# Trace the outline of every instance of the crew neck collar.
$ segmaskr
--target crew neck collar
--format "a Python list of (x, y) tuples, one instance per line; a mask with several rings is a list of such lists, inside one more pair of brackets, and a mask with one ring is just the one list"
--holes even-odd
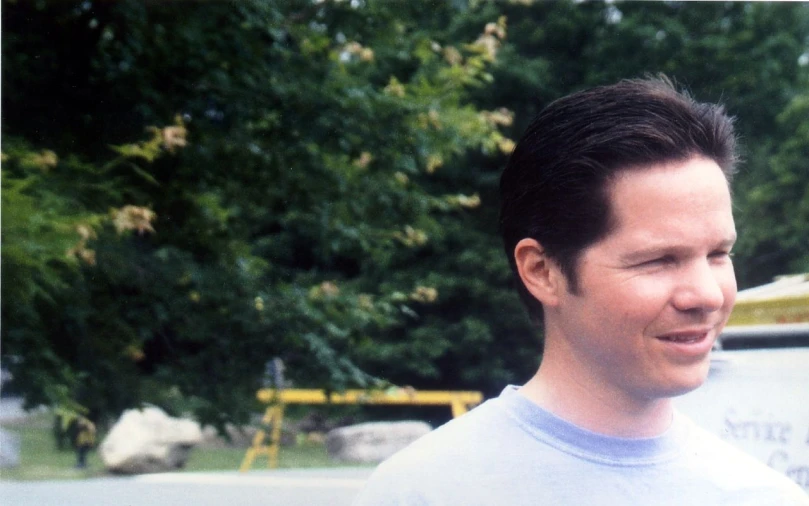
[(503, 390), (499, 397), (508, 412), (520, 426), (534, 437), (567, 453), (590, 460), (613, 465), (648, 465), (663, 462), (677, 457), (689, 430), (684, 419), (675, 411), (671, 427), (660, 436), (644, 438), (628, 438), (609, 436), (593, 432), (568, 422), (536, 404), (518, 393), (519, 386), (510, 385)]

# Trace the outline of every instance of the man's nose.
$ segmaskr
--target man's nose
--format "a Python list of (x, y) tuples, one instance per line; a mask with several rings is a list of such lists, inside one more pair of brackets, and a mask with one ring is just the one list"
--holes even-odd
[(673, 299), (674, 306), (681, 311), (693, 311), (697, 310), (707, 312), (718, 311), (723, 305), (725, 299), (720, 280), (722, 275), (716, 268), (711, 266), (707, 260), (701, 260), (691, 264), (682, 270)]

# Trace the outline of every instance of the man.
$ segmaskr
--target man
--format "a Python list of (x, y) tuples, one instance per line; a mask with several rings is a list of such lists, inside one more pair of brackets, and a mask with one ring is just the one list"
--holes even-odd
[(87, 466), (87, 453), (95, 446), (96, 430), (95, 424), (83, 416), (79, 416), (76, 421), (76, 426), (75, 447), (77, 458), (76, 469), (85, 469)]
[(736, 237), (729, 186), (736, 159), (732, 121), (719, 106), (698, 103), (678, 92), (664, 79), (626, 81), (577, 93), (552, 103), (535, 119), (517, 145), (501, 178), (501, 232), (520, 293), (533, 318), (544, 324), (545, 348), (539, 372), (522, 387), (507, 387), (501, 395), (427, 435), (380, 466), (357, 499), (356, 505), (618, 505), (809, 505), (809, 498), (794, 483), (701, 429), (673, 409), (671, 398), (702, 385), (709, 370), (709, 352), (733, 308), (736, 286), (730, 252)]

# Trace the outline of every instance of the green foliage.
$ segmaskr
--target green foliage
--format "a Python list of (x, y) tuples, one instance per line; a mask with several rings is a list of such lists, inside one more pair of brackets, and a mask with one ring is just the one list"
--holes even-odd
[[(69, 208), (92, 214), (95, 220), (83, 247), (93, 251), (93, 265), (79, 263), (61, 282), (47, 320), (37, 327), (12, 315), (4, 326), (4, 354), (19, 357), (11, 372), (31, 402), (78, 402), (96, 416), (115, 415), (122, 409), (148, 400), (176, 413), (191, 410), (203, 421), (217, 424), (249, 418), (266, 363), (277, 355), (285, 360), (289, 377), (298, 385), (337, 388), (374, 385), (380, 378), (426, 386), (425, 379), (446, 384), (457, 381), (439, 362), (464, 345), (431, 340), (424, 326), (441, 319), (438, 307), (462, 302), (465, 283), (457, 277), (442, 294), (444, 280), (430, 266), (455, 244), (461, 244), (481, 204), (472, 176), (462, 188), (440, 175), (470, 150), (499, 157), (510, 145), (493, 115), (468, 105), (466, 90), (490, 87), (489, 68), (505, 35), (505, 20), (489, 19), (498, 28), (444, 46), (432, 40), (422, 9), (375, 1), (357, 8), (348, 3), (272, 2), (214, 3), (190, 10), (188, 4), (46, 4), (8, 4), (4, 24), (6, 76), (4, 129), (34, 145), (69, 150), (72, 163), (49, 194), (60, 206), (48, 205), (35, 193), (31, 205), (49, 209)], [(56, 110), (72, 109), (47, 126), (20, 106), (40, 99), (28, 91), (42, 89), (46, 83), (59, 83), (43, 100)], [(70, 34), (82, 42), (76, 55), (53, 43)], [(16, 27), (21, 19), (48, 29), (52, 40)], [(493, 381), (483, 374), (460, 376), (459, 387)], [(394, 359), (401, 369), (388, 371), (380, 356), (406, 350)], [(460, 330), (469, 327), (457, 309), (448, 324)], [(474, 338), (491, 346), (492, 332), (483, 327)], [(64, 57), (83, 72), (67, 72), (57, 63)], [(445, 6), (434, 14), (446, 20), (457, 11)], [(90, 97), (103, 97), (105, 108), (90, 107)], [(53, 368), (39, 365), (45, 355), (53, 357)], [(510, 374), (499, 366), (491, 379)], [(478, 236), (491, 248), (495, 236)], [(45, 310), (33, 304), (32, 313), (42, 316)]]
[(758, 281), (766, 282), (766, 276), (774, 271), (773, 265), (788, 273), (809, 272), (809, 181), (809, 168), (806, 163), (809, 156), (809, 94), (805, 93), (795, 96), (776, 118), (780, 129), (791, 134), (771, 150), (772, 154), (766, 167), (761, 169), (766, 175), (756, 186), (752, 187), (743, 195), (744, 201), (743, 213), (740, 219), (747, 233), (742, 237), (743, 261), (749, 276)]

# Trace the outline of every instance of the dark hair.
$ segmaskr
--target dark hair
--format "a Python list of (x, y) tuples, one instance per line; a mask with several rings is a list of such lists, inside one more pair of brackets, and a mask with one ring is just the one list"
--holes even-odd
[(576, 266), (582, 251), (609, 234), (614, 225), (610, 214), (609, 183), (619, 172), (690, 159), (698, 156), (713, 160), (721, 168), (729, 183), (734, 172), (737, 159), (733, 119), (726, 114), (722, 106), (696, 102), (687, 94), (678, 92), (666, 77), (628, 80), (575, 93), (552, 102), (532, 121), (511, 155), (500, 180), (501, 206), (500, 227), (511, 268), (515, 275), (520, 295), (534, 320), (542, 320), (542, 306), (527, 290), (518, 275), (514, 255), (515, 245), (524, 238), (533, 238), (542, 245), (547, 255), (559, 264), (573, 294), (578, 291)]

